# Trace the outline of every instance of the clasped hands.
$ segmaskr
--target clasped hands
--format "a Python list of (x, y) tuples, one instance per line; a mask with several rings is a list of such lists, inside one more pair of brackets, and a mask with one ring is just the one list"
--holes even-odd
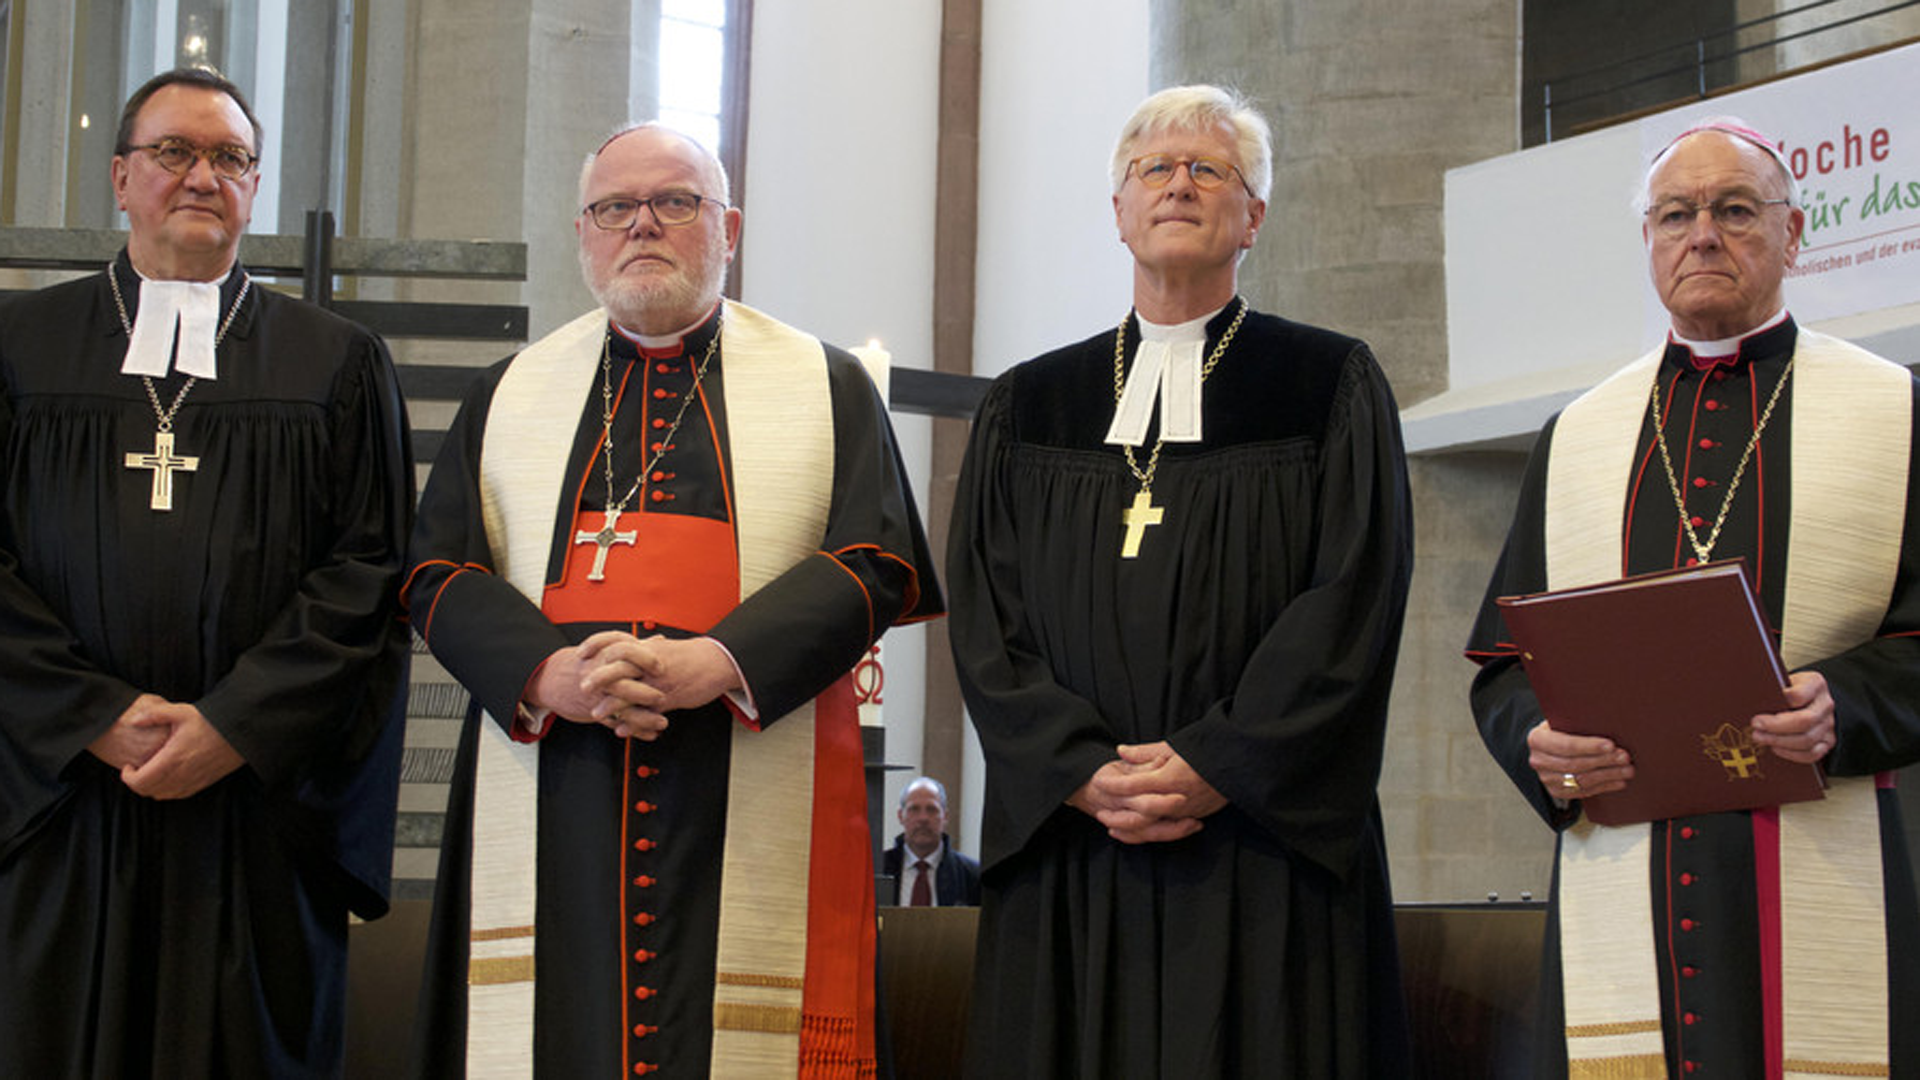
[[(1592, 797), (1623, 789), (1635, 774), (1629, 754), (1608, 738), (1577, 735), (1556, 731), (1544, 720), (1528, 732), (1529, 764), (1549, 793), (1565, 799)], [(1749, 720), (1754, 742), (1768, 748), (1783, 760), (1799, 763), (1818, 763), (1835, 745), (1834, 702), (1824, 677), (1813, 670), (1794, 671), (1784, 692), (1788, 708), (1780, 712), (1756, 715)]]
[(725, 650), (710, 638), (673, 639), (657, 635), (643, 639), (623, 631), (602, 631), (580, 643), (555, 651), (535, 676), (528, 702), (547, 709), (572, 722), (604, 725), (619, 737), (653, 741), (668, 726), (667, 711), (703, 706), (727, 692), (742, 688), (738, 671)]
[(96, 758), (119, 771), (124, 785), (137, 794), (156, 799), (179, 799), (193, 796), (242, 766), (245, 760), (193, 704), (168, 701), (154, 693), (143, 693), (87, 748)]
[(1182, 839), (1201, 830), (1203, 819), (1224, 807), (1228, 801), (1164, 741), (1149, 744), (1116, 746), (1117, 759), (1104, 764), (1066, 802), (1100, 821), (1114, 840), (1130, 844), (1155, 843)]

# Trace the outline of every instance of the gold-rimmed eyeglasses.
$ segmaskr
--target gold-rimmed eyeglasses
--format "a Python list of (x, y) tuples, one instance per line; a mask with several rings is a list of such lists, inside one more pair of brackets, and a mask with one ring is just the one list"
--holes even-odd
[(1647, 211), (1646, 220), (1652, 230), (1666, 239), (1678, 239), (1688, 235), (1702, 210), (1707, 211), (1721, 233), (1728, 236), (1740, 236), (1750, 232), (1759, 225), (1766, 207), (1776, 205), (1789, 205), (1789, 198), (1764, 199), (1748, 195), (1734, 194), (1722, 196), (1705, 205), (1683, 198), (1662, 199)]
[(141, 150), (149, 152), (160, 167), (173, 174), (184, 175), (192, 169), (196, 160), (205, 159), (214, 173), (221, 178), (234, 181), (242, 180), (256, 166), (259, 157), (241, 146), (229, 145), (201, 147), (183, 139), (167, 138), (153, 143), (129, 146), (126, 150)]
[(1166, 154), (1152, 154), (1135, 158), (1128, 163), (1127, 174), (1135, 176), (1149, 188), (1162, 188), (1171, 182), (1181, 167), (1185, 166), (1193, 185), (1204, 190), (1217, 190), (1237, 177), (1250, 196), (1254, 193), (1236, 166), (1222, 160), (1207, 156), (1184, 158)]
[(643, 208), (649, 208), (658, 223), (664, 226), (676, 226), (690, 224), (698, 218), (702, 203), (709, 202), (722, 207), (727, 204), (692, 192), (664, 192), (647, 198), (618, 196), (600, 200), (585, 207), (582, 212), (600, 229), (612, 231), (630, 228)]

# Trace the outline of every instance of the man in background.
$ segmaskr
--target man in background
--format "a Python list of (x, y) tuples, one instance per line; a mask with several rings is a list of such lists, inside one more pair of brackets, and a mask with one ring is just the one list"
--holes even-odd
[(980, 899), (980, 869), (977, 861), (953, 848), (946, 833), (947, 801), (945, 786), (930, 776), (917, 777), (902, 792), (897, 816), (903, 830), (883, 854), (882, 873), (895, 879), (897, 885), (895, 903), (900, 906), (978, 906)]

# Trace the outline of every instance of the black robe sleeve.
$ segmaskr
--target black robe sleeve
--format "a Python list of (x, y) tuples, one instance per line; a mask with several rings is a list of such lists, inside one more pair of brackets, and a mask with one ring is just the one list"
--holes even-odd
[(829, 347), (830, 392), (835, 419), (834, 474), (828, 521), (821, 549), (751, 595), (714, 627), (710, 635), (727, 647), (739, 665), (764, 725), (786, 714), (849, 670), (890, 625), (937, 616), (943, 609), (933, 563), (882, 401), (857, 358)]
[(503, 360), (474, 381), (448, 431), (423, 493), (411, 550), (413, 569), (402, 596), (414, 627), (448, 671), (469, 690), (478, 704), (503, 724), (510, 724), (529, 680), (548, 656), (572, 640), (549, 620), (535, 602), (495, 573), (495, 559), (485, 529), (479, 485), (483, 441), (491, 398), (509, 362)]
[(984, 801), (982, 863), (986, 870), (1020, 850), (1060, 806), (1105, 763), (1115, 758), (1116, 739), (1095, 704), (1056, 681), (1049, 660), (1028, 629), (1033, 623), (1020, 582), (1024, 574), (1043, 570), (1020, 564), (1018, 535), (1024, 510), (1009, 482), (1018, 445), (1013, 429), (1015, 380), (1010, 372), (995, 381), (977, 412), (958, 481), (948, 543), (947, 579), (954, 601), (949, 627), (956, 668), (986, 760), (992, 789)]
[[(68, 789), (60, 774), (109, 728), (142, 691), (99, 668), (81, 652), (77, 638), (20, 575), (13, 521), (0, 519), (0, 642), (0, 683), (8, 700), (0, 710), (0, 861), (40, 815), (55, 805)], [(13, 395), (0, 386), (0, 471), (12, 472)]]
[(1320, 496), (1310, 585), (1283, 608), (1245, 666), (1233, 698), (1216, 703), (1202, 719), (1171, 734), (1170, 744), (1228, 800), (1281, 840), (1343, 877), (1352, 868), (1374, 809), (1391, 686), (1413, 561), (1412, 510), (1396, 407), (1382, 371), (1363, 345), (1348, 360), (1322, 447)]
[(377, 337), (361, 333), (352, 344), (356, 354), (341, 367), (330, 412), (332, 456), (328, 510), (332, 540), (330, 549), (304, 575), (295, 593), (229, 670), (195, 704), (271, 787), (300, 777), (316, 759), (337, 755), (356, 761), (364, 757), (392, 719), (384, 706), (347, 710), (340, 703), (357, 699), (384, 703), (395, 696), (404, 678), (408, 636), (397, 610), (397, 595), (414, 508), (412, 453), (396, 377), (387, 351)]

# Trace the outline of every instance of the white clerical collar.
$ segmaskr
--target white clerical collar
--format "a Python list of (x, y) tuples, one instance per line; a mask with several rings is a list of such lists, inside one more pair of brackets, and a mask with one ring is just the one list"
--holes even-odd
[(1138, 318), (1142, 339), (1104, 442), (1135, 447), (1144, 444), (1156, 397), (1160, 405), (1160, 439), (1171, 442), (1197, 442), (1202, 440), (1202, 357), (1206, 341), (1206, 325), (1225, 308), (1221, 308), (1180, 324), (1165, 325)]
[(1688, 348), (1694, 357), (1704, 360), (1712, 358), (1726, 357), (1738, 354), (1745, 340), (1780, 325), (1787, 317), (1787, 309), (1783, 306), (1771, 317), (1752, 329), (1731, 337), (1710, 341), (1698, 341), (1684, 337), (1675, 330), (1670, 330), (1670, 342)]
[(609, 320), (614, 329), (624, 337), (642, 348), (657, 351), (671, 349), (684, 348), (684, 338), (699, 328), (712, 318), (714, 308), (710, 308), (707, 312), (690, 324), (667, 335), (648, 335), (627, 329), (615, 321)]
[(138, 306), (121, 371), (125, 374), (165, 377), (173, 366), (185, 374), (204, 379), (217, 378), (216, 355), (222, 279), (210, 282), (155, 280), (141, 275)]

